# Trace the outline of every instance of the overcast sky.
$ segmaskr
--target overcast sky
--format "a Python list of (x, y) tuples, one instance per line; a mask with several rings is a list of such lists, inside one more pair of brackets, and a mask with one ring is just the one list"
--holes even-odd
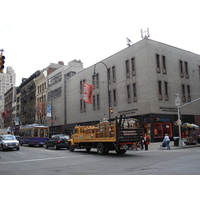
[(199, 1), (195, 0), (183, 1), (185, 0), (136, 0), (0, 0), (1, 13), (0, 28), (0, 48), (5, 50), (4, 54), (6, 58), (5, 66), (12, 66), (16, 72), (17, 80), (16, 85), (20, 85), (22, 77), (27, 78), (36, 71), (46, 68), (51, 63), (57, 63), (62, 60), (66, 64), (74, 59), (79, 59), (83, 62), (84, 68), (89, 67), (99, 61), (127, 47), (126, 42), (126, 36), (134, 43), (141, 40), (140, 30), (149, 28), (151, 39), (161, 42), (200, 54)]

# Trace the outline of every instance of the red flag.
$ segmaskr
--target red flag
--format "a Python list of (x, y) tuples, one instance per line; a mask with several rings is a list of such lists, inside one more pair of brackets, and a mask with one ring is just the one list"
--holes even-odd
[(84, 102), (91, 104), (93, 103), (93, 94), (94, 86), (86, 83), (84, 83), (83, 99)]
[(40, 102), (39, 100), (38, 104), (39, 112), (40, 115), (45, 115), (45, 103), (44, 102)]

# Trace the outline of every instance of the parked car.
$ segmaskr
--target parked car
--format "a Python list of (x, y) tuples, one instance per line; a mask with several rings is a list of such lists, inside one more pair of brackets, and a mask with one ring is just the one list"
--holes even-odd
[(6, 135), (0, 135), (0, 146), (2, 150), (10, 149), (14, 149), (19, 150), (20, 148), (19, 142), (14, 135), (8, 134)]
[(56, 150), (61, 148), (65, 148), (69, 149), (68, 145), (68, 141), (69, 137), (68, 135), (61, 134), (59, 135), (58, 133), (57, 135), (53, 135), (49, 140), (47, 140), (44, 146), (47, 150), (49, 147), (53, 147)]

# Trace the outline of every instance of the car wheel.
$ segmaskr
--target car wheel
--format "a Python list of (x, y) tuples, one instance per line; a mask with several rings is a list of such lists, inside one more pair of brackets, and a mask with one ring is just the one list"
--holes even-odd
[(18, 147), (18, 148), (15, 149), (19, 151), (19, 149), (21, 148)]
[(45, 149), (48, 149), (48, 145), (46, 143), (44, 146)]
[(4, 151), (3, 144), (1, 147), (2, 151)]
[(54, 145), (54, 150), (58, 150), (58, 149), (57, 145)]

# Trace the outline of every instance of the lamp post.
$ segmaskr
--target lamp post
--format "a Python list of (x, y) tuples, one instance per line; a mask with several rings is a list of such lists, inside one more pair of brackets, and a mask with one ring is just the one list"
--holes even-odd
[(53, 108), (52, 101), (53, 97), (52, 93), (53, 94), (51, 89), (50, 88), (46, 88), (50, 90), (51, 94), (51, 128), (52, 134), (53, 136), (53, 124), (52, 126), (53, 120)]
[(176, 94), (175, 103), (175, 104), (177, 107), (178, 117), (178, 121), (177, 119), (178, 123), (179, 137), (179, 146), (182, 146), (181, 133), (181, 126), (180, 111), (180, 98), (178, 94)]
[(96, 74), (95, 69), (97, 64), (102, 64), (106, 67), (107, 73), (107, 87), (108, 101), (108, 109), (109, 123), (111, 118), (110, 109), (110, 100), (109, 87), (109, 83), (108, 70), (108, 66), (103, 62), (101, 61), (97, 63), (94, 65), (94, 76), (96, 76)]

